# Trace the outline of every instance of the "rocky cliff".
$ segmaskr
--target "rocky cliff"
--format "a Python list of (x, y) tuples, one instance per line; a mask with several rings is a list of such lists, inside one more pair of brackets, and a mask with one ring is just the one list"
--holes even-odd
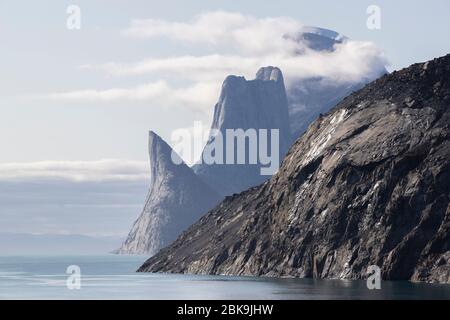
[[(149, 192), (145, 202), (144, 210), (134, 224), (126, 240), (116, 252), (122, 254), (154, 254), (161, 248), (171, 243), (179, 234), (220, 201), (221, 197), (198, 177), (194, 173), (162, 139), (153, 132), (149, 132), (149, 149), (151, 173)], [(172, 160), (172, 155), (176, 161)]]
[[(270, 130), (279, 129), (279, 152), (278, 157), (281, 161), (291, 144), (292, 140), (289, 123), (288, 104), (282, 72), (278, 68), (269, 66), (259, 69), (254, 80), (247, 80), (243, 77), (235, 76), (228, 76), (223, 83), (219, 99), (215, 106), (213, 119), (211, 128), (213, 132), (220, 132), (225, 138), (227, 129), (259, 130), (266, 129), (270, 136)], [(270, 178), (260, 173), (261, 162), (254, 164), (247, 163), (243, 164), (216, 164), (200, 163), (194, 166), (194, 170), (200, 177), (224, 196), (239, 192), (261, 183)], [(224, 160), (228, 155), (225, 142), (222, 152)], [(206, 147), (213, 141), (214, 134), (211, 134)], [(235, 148), (231, 151), (236, 155), (238, 150)], [(249, 154), (248, 145), (245, 149), (245, 153)]]
[(377, 265), (382, 269), (382, 278), (449, 283), (450, 279), (450, 138), (450, 55), (426, 63), (416, 64), (406, 69), (386, 75), (346, 98), (327, 114), (318, 118), (294, 144), (288, 153), (278, 173), (261, 185), (227, 198), (187, 230), (172, 244), (144, 263), (138, 271), (215, 274), (359, 279), (367, 277), (367, 266)]

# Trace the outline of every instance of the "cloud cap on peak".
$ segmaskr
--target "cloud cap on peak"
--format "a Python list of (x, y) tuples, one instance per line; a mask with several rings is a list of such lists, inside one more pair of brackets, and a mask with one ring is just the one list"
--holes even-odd
[(322, 78), (342, 86), (373, 80), (384, 72), (387, 62), (381, 50), (370, 42), (350, 40), (331, 30), (305, 26), (294, 18), (283, 16), (263, 18), (236, 12), (213, 11), (202, 13), (189, 20), (172, 21), (161, 19), (149, 19), (133, 20), (122, 34), (127, 37), (148, 39), (161, 38), (174, 41), (174, 45), (196, 50), (205, 49), (207, 53), (195, 55), (186, 53), (172, 56), (152, 56), (139, 61), (125, 63), (121, 62), (109, 62), (98, 65), (84, 64), (82, 70), (99, 70), (116, 77), (131, 77), (149, 75), (157, 81), (126, 88), (88, 89), (53, 93), (45, 95), (46, 98), (76, 102), (81, 100), (110, 103), (117, 100), (150, 103), (155, 106), (176, 107), (181, 106), (210, 115), (222, 82), (227, 75), (238, 74), (251, 79), (258, 68), (262, 66), (276, 66), (283, 70), (283, 82), (288, 90), (297, 83), (306, 79)]

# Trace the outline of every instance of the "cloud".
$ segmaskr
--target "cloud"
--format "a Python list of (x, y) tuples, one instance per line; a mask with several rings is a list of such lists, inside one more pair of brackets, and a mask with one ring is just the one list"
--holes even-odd
[[(130, 37), (149, 38), (162, 37), (198, 45), (205, 44), (213, 46), (218, 53), (209, 55), (197, 56), (188, 55), (159, 58), (149, 58), (132, 64), (109, 63), (99, 66), (85, 65), (84, 68), (102, 70), (110, 74), (120, 76), (130, 76), (146, 74), (157, 74), (165, 76), (180, 77), (195, 81), (222, 80), (227, 74), (241, 74), (251, 78), (259, 67), (273, 65), (280, 67), (288, 80), (294, 80), (311, 77), (324, 77), (338, 81), (349, 82), (359, 81), (379, 74), (388, 63), (381, 50), (370, 42), (350, 40), (337, 33), (306, 26), (289, 17), (281, 17), (259, 18), (234, 12), (215, 11), (204, 13), (187, 22), (176, 22), (157, 19), (133, 20), (123, 34)], [(339, 41), (335, 45), (333, 51), (320, 51), (310, 47), (308, 41), (298, 36), (305, 32), (312, 32), (326, 36)]]
[(235, 12), (215, 11), (201, 14), (197, 16), (190, 22), (176, 22), (157, 19), (133, 20), (128, 28), (122, 32), (124, 35), (141, 38), (160, 37), (165, 37), (173, 40), (201, 44), (201, 43), (213, 45), (220, 47), (239, 49), (237, 50), (251, 54), (266, 54), (269, 52), (291, 51), (296, 49), (297, 45), (294, 41), (282, 37), (285, 35), (295, 34), (301, 30), (303, 25), (295, 19), (288, 17), (278, 17), (260, 18)]
[(215, 82), (200, 82), (182, 87), (177, 87), (171, 86), (165, 81), (156, 81), (158, 82), (148, 83), (134, 87), (126, 88), (114, 88), (102, 90), (91, 89), (85, 90), (77, 90), (51, 93), (38, 96), (41, 99), (45, 99), (74, 102), (78, 101), (97, 102), (136, 101), (149, 101), (158, 106), (185, 106), (198, 111), (206, 111), (212, 101), (218, 97), (219, 84)]
[(117, 63), (111, 62), (99, 65), (84, 65), (80, 66), (81, 69), (90, 70), (98, 70), (114, 76), (133, 76), (149, 74), (158, 74), (162, 76), (174, 77), (196, 81), (208, 81), (220, 79), (229, 74), (238, 72), (242, 74), (254, 73), (259, 66), (259, 60), (252, 57), (246, 57), (238, 55), (233, 55), (211, 54), (213, 55), (195, 56), (189, 55), (168, 57), (164, 58), (148, 58), (138, 62), (129, 64)]
[(0, 182), (40, 181), (39, 182), (55, 180), (61, 180), (71, 182), (141, 182), (149, 180), (149, 163), (142, 161), (123, 160), (111, 159), (91, 161), (50, 161), (15, 163), (0, 163)]
[[(109, 234), (124, 235), (128, 233), (130, 227), (142, 209), (150, 178), (150, 170), (148, 162), (116, 159), (106, 159), (94, 161), (46, 161), (22, 163), (0, 163), (0, 232), (55, 234), (79, 234), (102, 235)], [(115, 245), (120, 246), (120, 241)]]
[(109, 63), (97, 66), (86, 65), (82, 68), (100, 70), (116, 76), (132, 76), (146, 74), (156, 74), (187, 79), (193, 81), (200, 81), (223, 80), (228, 74), (244, 75), (250, 79), (260, 66), (275, 65), (281, 68), (286, 78), (295, 80), (319, 76), (334, 79), (338, 81), (358, 81), (365, 77), (371, 77), (372, 73), (377, 73), (385, 67), (386, 63), (381, 52), (372, 42), (348, 41), (342, 44), (338, 44), (333, 52), (317, 52), (311, 51), (307, 54), (290, 56), (283, 54), (253, 57), (217, 55), (197, 56), (185, 56), (169, 58), (151, 58), (132, 64), (125, 64)]
[(340, 44), (336, 44), (334, 51), (330, 52), (326, 51), (317, 52), (311, 51), (303, 55), (284, 57), (273, 57), (279, 63), (277, 64), (284, 72), (286, 78), (292, 82), (306, 78), (321, 77), (341, 83), (359, 82), (366, 79), (372, 79), (377, 76), (384, 70), (387, 63), (381, 51), (372, 42), (351, 41), (347, 41)]
[(168, 93), (170, 89), (166, 82), (162, 81), (156, 81), (158, 82), (144, 84), (133, 88), (115, 88), (103, 90), (88, 89), (86, 90), (78, 90), (63, 92), (53, 93), (43, 96), (55, 100), (74, 100), (103, 101), (109, 101), (126, 99), (129, 100), (144, 100), (154, 98)]
[[(222, 81), (229, 74), (242, 75), (249, 79), (253, 78), (258, 68), (269, 65), (279, 66), (283, 72), (288, 88), (301, 79), (320, 77), (336, 83), (336, 85), (355, 83), (374, 79), (384, 70), (387, 62), (381, 50), (370, 42), (349, 40), (338, 34), (326, 30), (303, 26), (301, 23), (289, 17), (278, 17), (260, 18), (233, 12), (215, 11), (201, 14), (186, 22), (170, 21), (158, 19), (132, 20), (129, 26), (122, 32), (125, 36), (144, 39), (165, 38), (194, 45), (196, 49), (214, 50), (214, 54), (198, 55), (177, 55), (166, 57), (152, 57), (131, 63), (110, 62), (97, 65), (87, 64), (80, 67), (85, 70), (95, 70), (122, 77), (148, 76), (158, 80), (131, 88), (115, 88), (104, 90), (80, 90), (48, 94), (47, 98), (66, 100), (93, 100), (97, 101), (134, 100), (148, 100), (159, 106), (184, 106), (210, 114), (217, 99)], [(305, 32), (311, 31), (339, 40), (331, 51), (313, 49), (305, 38), (298, 36)], [(179, 86), (182, 79), (185, 86)]]

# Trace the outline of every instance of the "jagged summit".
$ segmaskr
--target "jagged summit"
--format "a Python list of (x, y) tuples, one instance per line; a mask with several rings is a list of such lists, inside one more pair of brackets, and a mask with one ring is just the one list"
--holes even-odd
[[(160, 179), (165, 177), (168, 174), (174, 174), (179, 171), (185, 171), (189, 175), (191, 171), (187, 167), (182, 160), (162, 138), (153, 131), (149, 131), (148, 144), (149, 155), (150, 163), (151, 180), (153, 184)], [(179, 163), (175, 164), (172, 157)]]
[(194, 222), (221, 199), (219, 195), (199, 178), (195, 174), (181, 159), (162, 138), (150, 130), (149, 135), (149, 150), (151, 174), (151, 182), (143, 211), (134, 224), (127, 238), (117, 253), (126, 254), (154, 254), (161, 248), (170, 243), (185, 229)]
[(226, 199), (180, 236), (174, 243), (146, 262), (139, 271), (212, 274), (307, 277), (345, 279), (366, 279), (369, 266), (380, 266), (382, 279), (450, 283), (450, 54), (382, 77), (346, 98), (328, 113), (314, 121), (289, 151), (278, 173), (262, 185)]
[(278, 128), (282, 130), (282, 137), (290, 136), (290, 129), (285, 125), (289, 123), (287, 100), (282, 73), (280, 69), (273, 67), (265, 67), (258, 70), (255, 80), (247, 80), (243, 77), (237, 76), (228, 76), (224, 81), (218, 102), (215, 107), (212, 128), (222, 130), (240, 128), (245, 129), (252, 128), (256, 129), (263, 128)]
[[(275, 67), (264, 67), (259, 70), (254, 80), (247, 80), (243, 77), (229, 76), (224, 81), (218, 102), (215, 106), (213, 120), (211, 128), (219, 131), (225, 136), (227, 129), (252, 129), (256, 130), (263, 129), (279, 129), (279, 159), (282, 160), (292, 141), (289, 123), (288, 104), (282, 73), (280, 69)], [(194, 166), (195, 172), (218, 191), (222, 196), (226, 196), (243, 191), (262, 182), (269, 177), (260, 174), (260, 164), (252, 165), (203, 164), (201, 163)], [(210, 144), (213, 138), (212, 133), (207, 143)], [(223, 150), (224, 158), (226, 158), (226, 150)]]
[(268, 66), (267, 67), (263, 67), (261, 68), (257, 71), (255, 79), (257, 80), (268, 81), (272, 80), (279, 83), (284, 86), (284, 84), (283, 75), (281, 71), (278, 67)]

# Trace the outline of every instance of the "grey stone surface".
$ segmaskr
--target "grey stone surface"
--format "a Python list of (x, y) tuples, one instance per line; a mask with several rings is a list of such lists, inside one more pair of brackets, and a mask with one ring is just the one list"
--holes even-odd
[[(224, 137), (227, 129), (256, 129), (267, 129), (269, 133), (273, 129), (279, 129), (279, 154), (280, 164), (292, 141), (289, 122), (288, 105), (282, 72), (278, 68), (269, 66), (262, 68), (258, 71), (254, 80), (247, 80), (243, 77), (233, 76), (228, 76), (223, 83), (219, 100), (215, 106), (211, 129), (220, 131)], [(247, 164), (209, 164), (203, 163), (195, 165), (193, 169), (199, 176), (223, 196), (232, 195), (259, 184), (271, 177), (260, 174), (261, 164)], [(225, 147), (222, 153), (226, 159), (227, 151)], [(211, 135), (207, 144), (211, 143), (212, 137)], [(249, 154), (247, 147), (245, 153)], [(232, 151), (236, 154), (236, 148)]]
[(175, 164), (171, 159), (172, 149), (156, 134), (150, 131), (149, 138), (149, 149), (151, 172), (151, 182), (143, 211), (134, 224), (124, 244), (115, 252), (121, 254), (154, 254), (161, 248), (171, 243), (179, 234), (220, 201), (221, 197), (198, 177), (194, 173), (185, 163)]

